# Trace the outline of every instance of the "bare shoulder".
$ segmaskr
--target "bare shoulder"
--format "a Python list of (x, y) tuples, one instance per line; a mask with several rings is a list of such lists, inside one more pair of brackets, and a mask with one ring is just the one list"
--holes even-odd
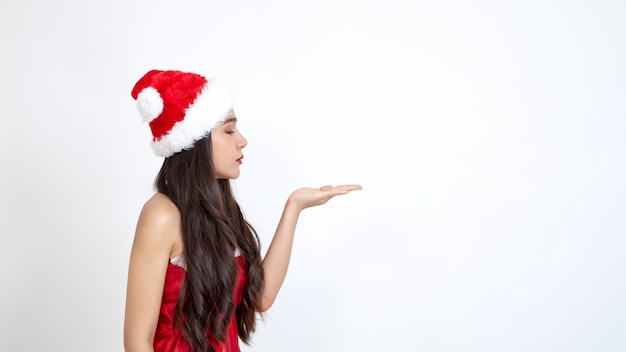
[(136, 234), (136, 241), (147, 241), (156, 244), (155, 242), (171, 247), (175, 247), (180, 237), (180, 212), (176, 206), (170, 198), (160, 193), (155, 193), (144, 205), (141, 211), (137, 225)]
[(173, 221), (178, 222), (180, 221), (180, 213), (177, 207), (171, 199), (165, 195), (161, 193), (156, 193), (145, 203), (142, 209), (141, 216), (151, 218), (151, 219), (163, 222), (169, 222)]

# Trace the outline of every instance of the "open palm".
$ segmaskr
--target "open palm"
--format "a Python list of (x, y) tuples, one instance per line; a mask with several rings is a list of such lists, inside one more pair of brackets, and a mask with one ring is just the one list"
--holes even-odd
[(343, 195), (355, 190), (362, 190), (361, 186), (357, 184), (352, 185), (342, 185), (334, 186), (328, 185), (318, 188), (311, 188), (307, 187), (298, 189), (291, 194), (288, 201), (296, 206), (300, 211), (307, 208), (324, 204), (337, 195)]

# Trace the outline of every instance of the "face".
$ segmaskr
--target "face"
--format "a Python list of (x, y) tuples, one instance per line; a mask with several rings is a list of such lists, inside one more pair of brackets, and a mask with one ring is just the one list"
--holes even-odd
[(232, 109), (229, 113), (218, 126), (211, 130), (211, 142), (213, 163), (215, 174), (217, 179), (236, 179), (240, 174), (240, 167), (243, 157), (242, 149), (247, 145), (247, 141), (239, 131), (236, 125), (237, 119)]

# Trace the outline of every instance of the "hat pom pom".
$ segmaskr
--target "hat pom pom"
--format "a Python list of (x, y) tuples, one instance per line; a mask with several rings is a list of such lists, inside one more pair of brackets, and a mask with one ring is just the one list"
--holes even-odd
[(150, 122), (160, 115), (162, 113), (164, 106), (163, 100), (159, 93), (156, 89), (151, 87), (147, 87), (140, 92), (137, 97), (137, 107), (142, 118), (144, 122)]

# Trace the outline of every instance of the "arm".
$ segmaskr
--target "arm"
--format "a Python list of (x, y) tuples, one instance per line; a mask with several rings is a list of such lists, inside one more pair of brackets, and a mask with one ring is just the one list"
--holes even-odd
[(264, 286), (263, 290), (260, 310), (265, 311), (271, 307), (283, 283), (287, 270), (291, 255), (295, 231), (299, 215), (302, 210), (311, 207), (324, 204), (335, 196), (349, 193), (350, 191), (362, 189), (360, 185), (343, 185), (334, 187), (330, 186), (325, 186), (319, 189), (307, 188), (298, 189), (289, 196), (284, 209), (275, 233), (262, 264), (264, 271)]
[(176, 232), (172, 231), (173, 226), (178, 223), (178, 216), (165, 201), (161, 201), (156, 197), (147, 202), (143, 209), (139, 218), (130, 257), (124, 327), (124, 347), (127, 352), (152, 352), (154, 335), (158, 319), (159, 312), (168, 260), (173, 247)]

